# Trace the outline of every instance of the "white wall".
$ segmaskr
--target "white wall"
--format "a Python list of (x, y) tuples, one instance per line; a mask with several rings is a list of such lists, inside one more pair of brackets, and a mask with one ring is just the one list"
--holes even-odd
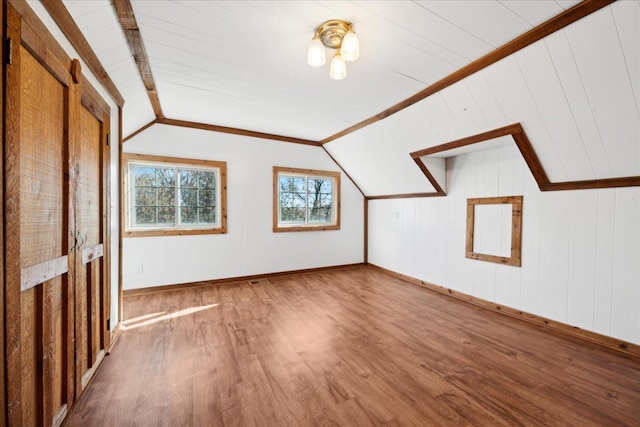
[[(447, 176), (448, 196), (439, 198), (373, 200), (369, 202), (369, 262), (394, 271), (500, 304), (631, 342), (640, 344), (640, 187), (613, 189), (550, 192), (541, 193), (517, 148), (513, 146), (470, 153), (449, 159)], [(523, 195), (523, 239), (521, 268), (465, 259), (466, 198), (509, 195)]]
[[(171, 126), (155, 125), (124, 144), (125, 152), (223, 161), (227, 161), (228, 234), (214, 235), (125, 238), (123, 248), (124, 288), (129, 289), (320, 267), (363, 262), (363, 197), (345, 175), (341, 175), (341, 229), (334, 231), (294, 232), (272, 233), (272, 166), (281, 166), (339, 171), (338, 167), (321, 148)], [(136, 272), (141, 264), (143, 273)]]

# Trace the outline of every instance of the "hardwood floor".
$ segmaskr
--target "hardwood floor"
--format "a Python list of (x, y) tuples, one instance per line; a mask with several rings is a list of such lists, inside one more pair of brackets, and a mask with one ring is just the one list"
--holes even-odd
[(446, 297), (365, 267), (273, 278), (267, 283), (251, 286), (245, 282), (125, 297), (126, 329), (69, 418), (66, 426), (247, 426), (328, 425), (513, 426), (520, 425), (587, 426), (640, 425), (640, 361), (585, 342)]

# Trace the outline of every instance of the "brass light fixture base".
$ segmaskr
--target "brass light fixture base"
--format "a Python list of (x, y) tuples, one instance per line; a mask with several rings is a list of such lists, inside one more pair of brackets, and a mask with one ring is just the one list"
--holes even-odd
[(345, 35), (351, 28), (352, 24), (348, 22), (340, 20), (330, 20), (321, 24), (316, 31), (316, 34), (324, 45), (325, 46), (332, 49), (338, 49), (341, 47), (342, 41)]

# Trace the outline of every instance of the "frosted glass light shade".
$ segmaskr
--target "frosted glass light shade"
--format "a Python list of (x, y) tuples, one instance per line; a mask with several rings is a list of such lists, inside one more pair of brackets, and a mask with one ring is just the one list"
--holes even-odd
[(342, 58), (346, 61), (354, 61), (358, 59), (360, 54), (359, 47), (359, 41), (355, 33), (350, 30), (345, 35), (342, 42), (341, 49)]
[(320, 39), (316, 37), (314, 37), (311, 42), (308, 49), (308, 63), (310, 66), (317, 67), (322, 66), (326, 63), (326, 59), (325, 52), (323, 45)]
[(331, 62), (330, 69), (330, 78), (334, 80), (341, 80), (345, 78), (347, 74), (346, 69), (346, 63), (341, 56), (340, 50), (338, 51), (334, 57)]

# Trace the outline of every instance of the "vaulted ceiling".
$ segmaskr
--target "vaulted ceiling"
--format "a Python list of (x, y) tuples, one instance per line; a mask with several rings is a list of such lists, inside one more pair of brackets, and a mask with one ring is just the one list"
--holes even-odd
[[(320, 141), (381, 113), (580, 2), (575, 0), (423, 1), (132, 1), (132, 7), (146, 51), (163, 114), (171, 118)], [(640, 175), (640, 1), (620, 0), (400, 111), (359, 130), (329, 141), (325, 146), (368, 196), (434, 191), (410, 157), (411, 152), (513, 123), (521, 122), (551, 181), (596, 179)], [(63, 2), (125, 99), (123, 126), (125, 136), (154, 120), (156, 116), (112, 1), (65, 1)], [(335, 82), (328, 77), (328, 65), (316, 69), (306, 65), (306, 49), (316, 27), (324, 21), (336, 18), (353, 22), (361, 44), (361, 59), (348, 65), (348, 78)]]

